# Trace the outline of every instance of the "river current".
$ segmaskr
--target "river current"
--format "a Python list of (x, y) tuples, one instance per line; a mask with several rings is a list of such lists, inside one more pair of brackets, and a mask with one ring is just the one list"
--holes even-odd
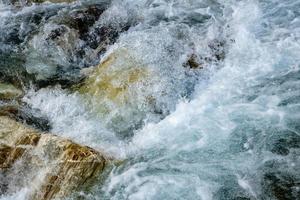
[[(47, 119), (50, 125), (50, 131), (112, 155), (123, 161), (121, 165), (113, 168), (105, 179), (96, 184), (88, 191), (73, 194), (72, 199), (82, 198), (90, 200), (105, 199), (123, 200), (162, 199), (240, 200), (265, 199), (300, 199), (300, 0), (147, 0), (79, 1), (69, 4), (44, 3), (15, 7), (2, 0), (0, 4), (0, 67), (2, 79), (13, 81), (18, 74), (29, 74), (18, 79), (23, 79), (26, 91), (23, 101), (31, 107), (29, 112)], [(95, 65), (109, 53), (124, 47), (154, 72), (150, 84), (143, 90), (138, 90), (137, 99), (150, 94), (159, 100), (155, 114), (145, 109), (141, 114), (125, 109), (115, 109), (128, 119), (124, 122), (111, 122), (114, 116), (104, 118), (93, 111), (81, 94), (69, 88), (73, 80), (80, 80), (79, 70)], [(64, 38), (57, 43), (49, 42), (49, 34), (62, 27), (62, 20), (77, 10), (83, 9), (92, 5), (97, 5), (99, 9), (105, 10), (88, 30), (82, 30), (83, 36), (78, 38), (70, 29), (64, 30)], [(108, 35), (113, 35), (104, 50), (95, 52), (94, 44), (102, 40), (92, 37), (98, 27), (112, 27)], [(183, 67), (186, 59), (192, 54), (203, 60), (201, 69), (194, 70)], [(26, 187), (14, 193), (1, 195), (0, 200), (27, 199), (25, 194), (31, 189)], [(136, 116), (142, 116), (142, 122), (136, 124)]]

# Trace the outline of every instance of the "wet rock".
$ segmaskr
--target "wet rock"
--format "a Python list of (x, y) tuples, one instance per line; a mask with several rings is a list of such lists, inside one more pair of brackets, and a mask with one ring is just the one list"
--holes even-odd
[[(34, 199), (49, 199), (61, 197), (66, 197), (72, 191), (82, 187), (82, 184), (87, 184), (90, 180), (94, 178), (102, 172), (107, 164), (107, 162), (104, 156), (92, 149), (87, 147), (81, 146), (70, 141), (62, 140), (59, 138), (48, 135), (41, 138), (39, 144), (37, 148), (41, 147), (47, 149), (49, 157), (54, 157), (51, 159), (59, 159), (59, 164), (56, 169), (55, 169), (46, 175), (44, 184), (42, 184), (41, 190), (34, 195)], [(53, 149), (53, 144), (55, 145)]]
[(273, 153), (276, 154), (285, 156), (289, 154), (290, 150), (297, 148), (299, 149), (300, 147), (300, 136), (296, 133), (292, 131), (288, 130), (283, 130), (285, 131), (273, 131), (272, 135), (267, 141), (267, 149)]
[[(214, 196), (215, 199), (224, 200), (229, 200), (227, 199), (236, 200), (249, 200), (256, 199), (249, 195), (245, 194), (247, 192), (244, 192), (242, 188), (235, 188), (231, 186), (222, 186), (217, 192)], [(231, 183), (227, 184), (230, 185)]]
[[(3, 26), (0, 31), (0, 80), (4, 80), (18, 86), (23, 84), (27, 87), (30, 83), (34, 83), (38, 88), (50, 85), (61, 84), (65, 88), (81, 81), (81, 77), (78, 75), (81, 68), (90, 66), (98, 63), (101, 55), (106, 51), (107, 46), (115, 42), (120, 33), (129, 29), (131, 23), (125, 24), (114, 22), (102, 22), (100, 18), (109, 5), (109, 1), (103, 1), (99, 2), (82, 2), (82, 4), (69, 4), (53, 5), (49, 4), (42, 6), (32, 6), (31, 11), (18, 12), (18, 15), (13, 15), (9, 18), (3, 17)], [(45, 2), (44, 0), (30, 1), (23, 1), (8, 1), (12, 3)], [(71, 2), (68, 0), (64, 1), (60, 0), (53, 0), (52, 2)]]
[(19, 88), (20, 88), (24, 85), (26, 85), (27, 80), (31, 79), (27, 76), (30, 74), (27, 74), (25, 68), (21, 66), (25, 63), (25, 57), (22, 55), (10, 52), (4, 53), (0, 51), (0, 82), (10, 83), (11, 84)]
[(237, 179), (235, 175), (231, 175), (230, 174), (226, 175), (222, 175), (219, 177), (218, 178), (220, 182), (219, 189), (214, 192), (213, 199), (224, 200), (252, 200), (257, 199), (251, 193), (240, 186)]
[(86, 34), (82, 35), (82, 40), (86, 41), (86, 45), (90, 48), (94, 50), (93, 56), (89, 59), (94, 59), (99, 57), (99, 55), (103, 54), (106, 50), (107, 47), (112, 44), (115, 43), (121, 33), (126, 31), (131, 27), (130, 23), (122, 25), (119, 25), (119, 27), (115, 27), (112, 25), (103, 25), (95, 27), (92, 29)]
[(110, 159), (107, 158), (102, 154), (88, 147), (79, 145), (69, 140), (50, 134), (40, 133), (34, 129), (25, 126), (7, 117), (0, 117), (0, 172), (1, 176), (5, 176), (6, 184), (4, 193), (14, 192), (20, 188), (26, 186), (33, 189), (27, 193), (27, 199), (57, 199), (65, 198), (74, 191), (82, 189), (88, 186), (97, 176), (103, 172), (106, 166), (110, 163)]
[(49, 131), (50, 127), (48, 119), (41, 115), (39, 111), (31, 109), (29, 106), (24, 103), (21, 102), (21, 98), (23, 95), (23, 91), (17, 88), (11, 84), (1, 83), (0, 84), (0, 116), (9, 116), (17, 120), (32, 126), (40, 130), (45, 131)]
[(220, 40), (214, 39), (216, 40), (212, 40), (208, 45), (215, 60), (220, 61), (225, 59), (225, 52), (226, 42), (224, 40)]
[(134, 131), (141, 128), (144, 124), (146, 120), (153, 122), (157, 122), (161, 120), (169, 114), (170, 110), (174, 109), (174, 106), (179, 98), (187, 94), (186, 80), (189, 79), (184, 75), (185, 70), (180, 67), (178, 72), (170, 67), (170, 71), (156, 66), (152, 63), (147, 63), (144, 59), (139, 57), (138, 53), (129, 48), (123, 47), (119, 47), (104, 56), (99, 65), (82, 70), (86, 77), (83, 83), (78, 85), (74, 90), (78, 91), (85, 98), (88, 103), (88, 107), (102, 119), (107, 128), (113, 130), (119, 136), (124, 139), (132, 136)]
[(10, 84), (0, 83), (0, 116), (12, 116), (18, 113), (19, 105), (18, 100), (19, 102), (21, 95), (22, 97), (23, 92), (12, 85)]
[(4, 3), (13, 5), (18, 7), (22, 6), (31, 5), (33, 3), (34, 3), (38, 4), (47, 2), (56, 3), (70, 3), (75, 1), (77, 0), (4, 0)]
[(121, 28), (117, 25), (113, 25), (101, 23), (101, 16), (108, 6), (105, 2), (91, 4), (89, 5), (76, 5), (70, 10), (64, 10), (53, 17), (39, 29), (39, 33), (33, 36), (28, 42), (27, 54), (25, 66), (29, 74), (33, 74), (36, 78), (35, 84), (39, 87), (45, 87), (49, 85), (61, 84), (65, 88), (81, 81), (83, 79), (79, 74), (80, 69), (93, 65), (99, 62), (100, 57), (106, 50), (107, 46), (115, 42), (121, 32), (126, 30), (130, 27)]
[(191, 26), (192, 26), (199, 23), (199, 24), (204, 23), (212, 17), (209, 15), (204, 15), (199, 13), (193, 12), (192, 13), (188, 13), (190, 14), (184, 18), (183, 21), (185, 23)]
[(189, 58), (185, 64), (184, 62), (184, 67), (187, 67), (193, 69), (197, 69), (201, 68), (199, 69), (203, 68), (203, 67), (200, 62), (197, 56), (198, 55), (192, 54)]
[[(145, 69), (139, 66), (142, 64), (132, 58), (131, 55), (125, 50), (118, 51), (110, 55), (105, 59), (97, 66), (89, 72), (90, 76), (85, 80), (85, 84), (80, 89), (80, 91), (94, 95), (98, 95), (108, 99), (117, 103), (126, 103), (121, 101), (126, 97), (123, 97), (129, 89), (129, 84), (137, 82), (145, 77), (147, 73)], [(121, 64), (120, 59), (123, 61)], [(122, 64), (123, 66), (121, 69)]]
[(61, 23), (77, 31), (80, 41), (84, 41), (82, 45), (74, 49), (74, 55), (76, 55), (76, 59), (85, 60), (84, 67), (89, 66), (92, 64), (96, 64), (95, 61), (99, 62), (98, 61), (100, 56), (105, 52), (108, 45), (113, 44), (117, 39), (122, 32), (126, 31), (130, 28), (132, 24), (128, 22), (122, 23), (115, 23), (117, 22), (110, 23), (106, 23), (101, 20), (101, 16), (107, 8), (109, 4), (104, 3), (98, 4), (88, 6), (88, 7), (71, 12)]
[(297, 188), (299, 188), (300, 184), (300, 182), (296, 180), (294, 176), (286, 173), (276, 172), (269, 172), (264, 175), (263, 180), (263, 187), (267, 193), (268, 194), (269, 194), (272, 199), (284, 200), (291, 199), (297, 199), (300, 195), (300, 191), (298, 190), (297, 192)]
[(48, 10), (45, 8), (37, 8), (30, 12), (25, 12), (23, 13), (10, 18), (4, 18), (3, 16), (3, 24), (2, 30), (0, 30), (1, 37), (0, 40), (1, 43), (15, 47), (14, 51), (17, 50), (21, 50), (28, 40), (28, 39), (32, 38), (33, 35), (37, 33), (39, 28), (43, 25), (43, 23), (53, 16), (57, 14), (59, 8), (54, 8), (50, 10)]
[[(84, 82), (75, 89), (86, 98), (91, 110), (101, 117), (107, 128), (113, 130), (120, 138), (127, 139), (132, 136), (134, 131), (142, 127), (146, 118), (153, 122), (157, 122), (167, 115), (170, 108), (166, 105), (167, 99), (177, 98), (173, 96), (179, 93), (172, 93), (173, 89), (165, 86), (166, 82), (159, 72), (154, 70), (134, 54), (133, 51), (125, 48), (118, 48), (103, 58), (99, 65), (81, 71), (87, 76)], [(153, 85), (156, 85), (156, 90), (153, 90)]]
[(57, 39), (62, 36), (68, 31), (66, 27), (65, 26), (61, 26), (59, 27), (54, 29), (49, 32), (51, 33), (49, 33), (47, 38), (45, 39), (48, 40), (53, 40)]
[(97, 5), (93, 5), (89, 6), (86, 8), (70, 13), (70, 14), (65, 21), (65, 23), (69, 25), (70, 27), (75, 29), (78, 30), (80, 36), (88, 32), (90, 27), (95, 24), (95, 23), (99, 18), (101, 15), (105, 10), (106, 9), (104, 5), (99, 4)]
[(273, 199), (280, 200), (299, 199), (300, 195), (300, 183), (299, 164), (299, 159), (297, 159), (298, 154), (294, 156), (296, 157), (291, 157), (290, 160), (280, 159), (267, 160), (259, 170), (261, 173), (261, 177), (262, 199)]
[(32, 126), (40, 130), (44, 131), (48, 131), (50, 128), (49, 122), (47, 118), (41, 115), (42, 114), (38, 111), (40, 110), (35, 110), (31, 108), (26, 104), (22, 102), (22, 97), (24, 93), (23, 91), (17, 88), (11, 84), (4, 83), (0, 83), (0, 116), (9, 116), (17, 120)]
[(42, 115), (40, 111), (36, 109), (33, 109), (25, 103), (24, 104), (21, 100), (19, 95), (17, 98), (13, 99), (5, 99), (3, 102), (3, 99), (0, 99), (0, 116), (8, 116), (15, 119), (16, 120), (26, 124), (32, 126), (37, 129), (43, 131), (49, 131), (51, 127), (49, 121), (46, 117)]
[(0, 102), (0, 116), (13, 116), (18, 113), (19, 105), (17, 102)]
[(16, 99), (21, 97), (23, 93), (22, 90), (18, 89), (14, 86), (10, 84), (0, 83), (0, 100), (9, 100)]
[(196, 54), (194, 50), (193, 53), (188, 56), (187, 60), (183, 65), (184, 67), (192, 69), (202, 69), (207, 64), (217, 63), (224, 60), (225, 59), (226, 49), (226, 42), (225, 40), (221, 40), (215, 39), (207, 43), (208, 49), (207, 55), (204, 55), (206, 56)]
[(51, 128), (51, 126), (48, 118), (45, 116), (41, 114), (40, 110), (34, 109), (24, 103), (22, 103), (22, 104), (18, 109), (17, 111), (10, 115), (8, 116), (11, 116), (18, 121), (24, 123), (33, 127), (39, 130), (44, 131), (49, 131)]
[(149, 72), (145, 66), (137, 59), (132, 56), (130, 52), (125, 49), (119, 49), (109, 55), (97, 66), (88, 70), (84, 70), (87, 77), (83, 84), (79, 86), (78, 91), (87, 97), (93, 106), (93, 110), (106, 119), (110, 125), (109, 126), (119, 133), (135, 129), (144, 117), (147, 111), (147, 104), (151, 104), (154, 99), (149, 96), (143, 96), (143, 94), (137, 92), (138, 88), (141, 90), (146, 88), (146, 82), (150, 80)]

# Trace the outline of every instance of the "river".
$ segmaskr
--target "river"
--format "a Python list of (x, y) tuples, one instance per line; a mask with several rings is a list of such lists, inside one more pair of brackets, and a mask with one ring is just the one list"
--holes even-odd
[[(44, 3), (16, 8), (3, 1), (0, 5), (0, 67), (9, 68), (0, 75), (11, 82), (19, 74), (29, 74), (18, 79), (23, 80), (27, 92), (22, 101), (29, 105), (33, 114), (41, 115), (49, 121), (50, 131), (80, 143), (108, 153), (124, 161), (123, 165), (113, 168), (105, 180), (96, 184), (88, 191), (74, 193), (71, 199), (80, 196), (84, 199), (92, 200), (103, 199), (128, 199), (132, 200), (153, 199), (198, 199), (205, 200), (300, 199), (300, 0), (115, 0), (111, 1), (82, 0), (69, 4)], [(104, 117), (96, 113), (81, 93), (75, 92), (69, 86), (80, 80), (80, 70), (97, 64), (108, 55), (120, 48), (125, 48), (147, 68), (152, 74), (146, 86), (134, 86), (136, 100), (129, 105), (135, 108), (116, 108), (114, 113)], [(90, 25), (87, 31), (81, 23), (76, 33), (65, 21), (78, 10), (92, 6), (97, 8), (89, 19)], [(1, 200), (24, 199), (30, 188), (25, 187), (19, 191), (1, 196)], [(191, 54), (196, 55), (201, 65), (201, 69), (190, 69), (184, 66), (185, 61)], [(143, 97), (152, 95), (157, 101), (155, 111), (140, 106)], [(92, 46), (103, 42), (98, 30), (109, 30), (105, 37), (109, 38), (105, 48), (100, 50)], [(56, 30), (64, 30), (55, 33), (64, 35), (57, 40), (49, 38)], [(114, 120), (121, 116), (121, 121)]]

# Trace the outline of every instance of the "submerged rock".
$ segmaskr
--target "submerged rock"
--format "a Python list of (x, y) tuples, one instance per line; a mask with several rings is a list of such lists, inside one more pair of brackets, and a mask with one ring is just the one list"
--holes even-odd
[(97, 5), (92, 5), (85, 8), (84, 9), (76, 10), (73, 12), (72, 12), (63, 20), (66, 25), (67, 23), (69, 27), (74, 29), (78, 31), (79, 35), (81, 36), (89, 31), (89, 28), (91, 28), (99, 18), (105, 10), (106, 8), (105, 4), (95, 4)]
[(299, 190), (297, 193), (297, 187), (299, 187), (299, 184), (291, 174), (286, 174), (278, 172), (268, 172), (270, 173), (266, 173), (263, 177), (263, 188), (266, 192), (270, 196), (274, 199), (282, 200), (289, 199), (293, 199), (297, 197), (298, 196), (299, 198)]
[(145, 118), (146, 113), (149, 109), (151, 103), (154, 103), (154, 99), (140, 91), (145, 90), (150, 79), (151, 78), (149, 69), (129, 52), (125, 49), (119, 49), (106, 57), (98, 66), (84, 70), (85, 75), (88, 76), (83, 84), (78, 89), (79, 92), (87, 97), (92, 106), (93, 110), (107, 120), (108, 126), (116, 131), (116, 132), (121, 133), (127, 132), (136, 128), (141, 122), (141, 120)]
[(37, 3), (38, 4), (47, 2), (56, 3), (71, 3), (77, 1), (75, 0), (4, 0), (4, 3), (10, 4), (16, 6), (20, 6), (29, 5), (33, 3)]
[[(134, 131), (141, 128), (147, 122), (157, 122), (161, 120), (171, 112), (180, 98), (184, 97), (188, 98), (189, 91), (193, 81), (193, 76), (189, 77), (186, 73), (186, 69), (180, 66), (162, 65), (163, 62), (149, 62), (142, 58), (136, 50), (126, 46), (121, 47), (117, 47), (103, 57), (99, 65), (89, 68), (84, 69), (81, 71), (87, 78), (75, 89), (87, 99), (88, 105), (93, 112), (100, 116), (107, 128), (112, 130), (118, 134), (121, 138), (127, 138), (133, 135)], [(201, 68), (201, 66), (194, 66), (194, 68)]]
[(40, 130), (44, 131), (48, 131), (50, 129), (50, 125), (47, 118), (41, 114), (39, 110), (33, 109), (25, 103), (21, 99), (24, 93), (21, 89), (19, 89), (11, 84), (4, 83), (0, 83), (0, 116), (9, 116), (19, 121), (23, 122)]
[(41, 25), (37, 32), (29, 38), (26, 43), (27, 47), (25, 51), (26, 57), (25, 67), (29, 74), (34, 74), (37, 84), (43, 87), (50, 85), (61, 84), (64, 88), (80, 81), (81, 77), (79, 74), (80, 69), (97, 64), (101, 55), (105, 52), (107, 47), (115, 42), (121, 33), (129, 29), (131, 23), (121, 22), (107, 22), (103, 16), (109, 4), (108, 2), (94, 2), (81, 5), (77, 4), (73, 5), (72, 8), (67, 7), (50, 18), (44, 19), (45, 23)]
[(0, 116), (0, 174), (5, 177), (5, 181), (1, 182), (2, 193), (8, 194), (12, 193), (25, 186), (33, 189), (26, 194), (29, 199), (49, 199), (64, 198), (71, 194), (71, 192), (83, 189), (88, 186), (94, 179), (104, 171), (110, 160), (100, 153), (88, 147), (79, 145), (69, 140), (50, 134), (44, 134), (40, 133), (34, 129), (30, 128), (7, 117)]
[(196, 52), (194, 52), (188, 56), (186, 62), (184, 63), (183, 64), (184, 67), (192, 69), (203, 69), (208, 63), (208, 65), (224, 61), (226, 53), (226, 48), (228, 45), (225, 40), (218, 39), (214, 39), (214, 40), (208, 42), (207, 46), (208, 48), (208, 55), (205, 56), (199, 55), (198, 56)]
[(258, 170), (262, 172), (260, 182), (262, 189), (263, 194), (261, 199), (274, 199), (278, 200), (295, 199), (299, 199), (300, 195), (300, 183), (299, 166), (299, 160), (295, 157), (299, 155), (295, 155), (294, 160), (287, 160), (281, 159), (275, 160), (277, 159), (270, 160), (264, 163), (262, 167)]
[(299, 149), (300, 147), (300, 137), (297, 133), (290, 130), (278, 131), (274, 130), (276, 131), (273, 131), (271, 136), (268, 139), (266, 145), (267, 148), (266, 149), (272, 152), (272, 153), (284, 156), (286, 156), (294, 149)]
[(82, 70), (87, 72), (90, 76), (85, 80), (85, 83), (80, 89), (81, 92), (99, 96), (103, 98), (108, 99), (116, 103), (121, 104), (126, 103), (126, 101), (130, 84), (136, 83), (146, 78), (147, 73), (147, 69), (143, 67), (143, 64), (139, 62), (131, 56), (129, 52), (124, 49), (111, 54), (105, 59), (97, 66), (88, 72), (87, 71), (89, 70)]

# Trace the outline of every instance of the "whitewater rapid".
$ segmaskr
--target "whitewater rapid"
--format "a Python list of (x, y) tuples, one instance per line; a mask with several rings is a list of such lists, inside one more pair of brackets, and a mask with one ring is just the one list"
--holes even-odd
[[(99, 193), (110, 199), (266, 199), (281, 198), (272, 196), (272, 184), (280, 184), (291, 188), (282, 191), (286, 196), (281, 199), (295, 199), (299, 198), (300, 161), (298, 148), (300, 144), (290, 144), (299, 142), (299, 73), (299, 15), (297, 11), (300, 2), (291, 1), (287, 2), (270, 2), (246, 1), (246, 2), (225, 2), (224, 13), (227, 23), (230, 27), (230, 37), (234, 39), (234, 43), (230, 45), (222, 68), (214, 73), (208, 81), (199, 83), (191, 101), (183, 100), (176, 105), (176, 110), (159, 123), (155, 124), (149, 123), (140, 131), (136, 133), (130, 145), (130, 160), (127, 166), (115, 170)], [(286, 147), (290, 153), (281, 152), (280, 145), (289, 145), (294, 147)], [(294, 180), (294, 185), (285, 185), (290, 179)], [(290, 139), (293, 142), (283, 142)], [(272, 178), (279, 180), (273, 182)]]
[[(117, 136), (112, 129), (106, 127), (106, 121), (93, 113), (80, 94), (58, 86), (39, 89), (29, 89), (23, 100), (48, 118), (51, 125), (51, 132), (70, 138), (79, 143), (104, 151), (125, 161), (122, 165), (114, 168), (104, 182), (96, 184), (91, 190), (74, 194), (73, 198), (80, 196), (86, 199), (128, 199), (132, 200), (151, 199), (199, 199), (203, 200), (260, 199), (300, 199), (300, 24), (300, 0), (290, 0), (219, 1), (213, 0), (159, 0), (143, 1), (143, 0), (112, 1), (104, 18), (108, 21), (115, 21), (119, 23), (134, 21), (134, 25), (128, 31), (121, 33), (119, 39), (108, 48), (108, 53), (119, 47), (126, 47), (159, 74), (157, 88), (158, 93), (162, 87), (171, 95), (166, 95), (162, 109), (168, 114), (160, 120), (144, 119), (144, 125), (139, 129), (133, 131), (132, 137), (125, 140)], [(182, 69), (183, 60), (192, 52), (201, 55), (212, 56), (207, 44), (216, 39), (226, 41), (224, 60), (205, 63), (203, 71), (187, 72)], [(28, 64), (35, 61), (30, 58), (26, 65), (27, 69), (42, 75), (54, 73), (52, 65), (43, 65), (46, 69), (39, 69), (40, 63)], [(4, 200), (13, 199), (22, 199), (27, 188), (16, 193), (0, 198)], [(6, 11), (2, 12), (0, 6), (0, 25)], [(177, 94), (186, 89), (185, 96)], [(54, 60), (61, 64), (66, 60)], [(38, 41), (38, 48), (44, 48)], [(186, 77), (191, 77), (187, 82)]]

